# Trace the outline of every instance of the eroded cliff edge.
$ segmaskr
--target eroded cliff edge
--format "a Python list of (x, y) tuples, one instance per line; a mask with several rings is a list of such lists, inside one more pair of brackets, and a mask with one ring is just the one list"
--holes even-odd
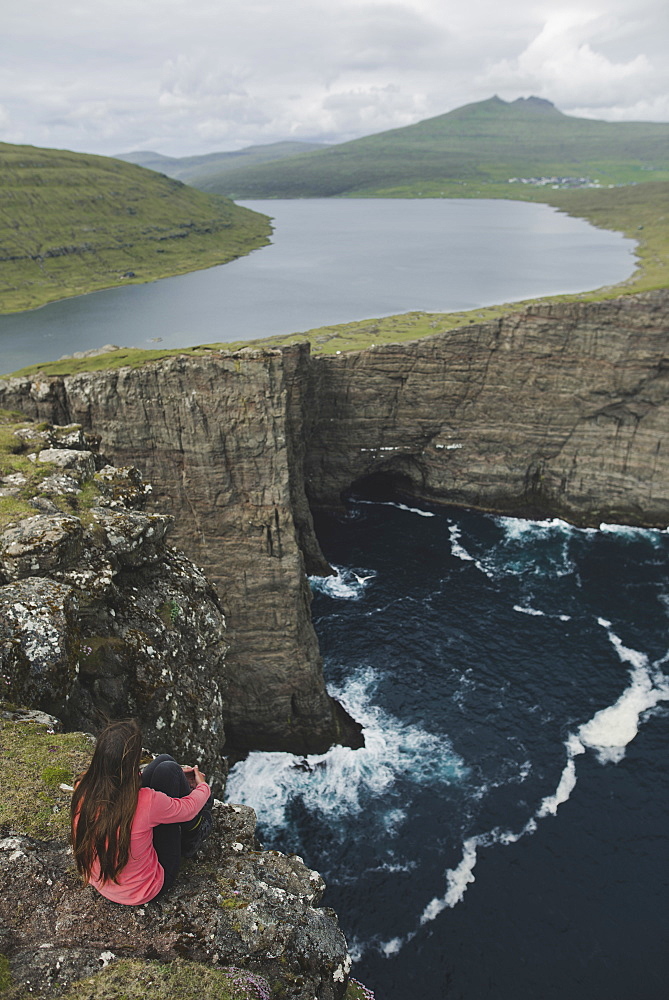
[(487, 324), (472, 325), (411, 343), (376, 347), (362, 352), (314, 358), (305, 409), (309, 416), (307, 429), (306, 488), (312, 506), (337, 504), (342, 489), (364, 477), (383, 474), (416, 496), (513, 515), (561, 516), (578, 524), (596, 525), (605, 520), (655, 526), (669, 524), (669, 290), (595, 303), (542, 304)]
[(669, 524), (669, 290), (595, 303), (541, 304), (490, 323), (473, 324), (418, 341), (338, 355), (310, 357), (308, 344), (262, 351), (214, 352), (207, 358), (173, 357), (137, 368), (54, 378), (0, 380), (0, 406), (62, 424), (76, 421), (100, 434), (103, 450), (119, 465), (136, 464), (154, 485), (157, 508), (175, 515), (174, 541), (217, 582), (228, 624), (229, 711), (225, 721), (232, 747), (313, 751), (347, 737), (347, 722), (325, 693), (316, 639), (310, 620), (306, 572), (328, 571), (314, 535), (309, 505), (339, 505), (342, 492), (364, 477), (379, 475), (417, 496), (510, 514), (559, 515), (584, 525), (607, 520), (658, 526)]

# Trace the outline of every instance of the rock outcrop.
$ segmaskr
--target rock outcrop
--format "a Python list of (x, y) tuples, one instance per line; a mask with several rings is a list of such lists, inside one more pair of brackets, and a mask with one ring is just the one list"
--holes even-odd
[[(32, 762), (33, 768), (23, 779), (38, 800), (45, 800), (47, 816), (53, 808), (62, 810), (49, 840), (25, 834), (6, 808), (22, 791), (12, 786), (12, 773), (4, 773), (5, 792), (0, 827), (0, 954), (7, 964), (15, 996), (57, 997), (73, 982), (114, 968), (115, 995), (152, 996), (151, 967), (138, 964), (150, 958), (163, 969), (182, 959), (216, 970), (234, 966), (262, 978), (268, 991), (235, 991), (234, 996), (252, 997), (269, 996), (294, 1000), (337, 1000), (345, 994), (350, 964), (346, 944), (333, 911), (319, 905), (325, 887), (320, 875), (306, 867), (301, 858), (261, 849), (255, 837), (255, 815), (249, 807), (214, 802), (214, 829), (197, 859), (184, 863), (176, 883), (164, 898), (135, 908), (108, 902), (91, 887), (83, 888), (63, 834), (67, 827), (67, 810), (60, 801), (68, 796), (47, 783), (71, 753), (78, 734), (54, 734), (55, 720), (3, 721), (0, 714), (0, 747)], [(122, 962), (132, 958), (135, 980), (128, 978), (126, 994), (123, 977), (134, 975)], [(104, 981), (90, 992), (104, 996)], [(41, 781), (38, 775), (43, 763), (49, 763)], [(136, 983), (137, 970), (145, 975)]]
[(304, 573), (329, 571), (315, 539), (308, 505), (339, 505), (342, 492), (361, 479), (375, 477), (418, 496), (505, 513), (565, 517), (582, 525), (607, 520), (658, 526), (669, 524), (669, 290), (593, 303), (541, 304), (490, 323), (472, 324), (418, 341), (312, 358), (306, 345), (197, 358), (174, 357), (138, 368), (51, 378), (0, 380), (0, 405), (58, 423), (76, 421), (100, 435), (105, 450), (118, 464), (136, 464), (155, 485), (158, 508), (175, 514), (174, 540), (217, 581), (228, 619), (230, 688), (226, 723), (232, 748), (315, 750), (352, 737), (350, 727), (325, 694)]
[(18, 440), (30, 445), (37, 478), (28, 488), (19, 473), (1, 488), (4, 496), (28, 497), (34, 515), (12, 517), (0, 532), (0, 663), (3, 699), (58, 714), (69, 727), (97, 731), (107, 718), (137, 717), (148, 742), (187, 761), (205, 761), (213, 776), (223, 781), (226, 773), (222, 716), (225, 682), (225, 623), (216, 593), (196, 565), (166, 543), (171, 518), (142, 510), (149, 490), (136, 469), (104, 466), (96, 472), (96, 454), (82, 446), (80, 427), (68, 428), (77, 447), (53, 448), (53, 438), (64, 429), (23, 427)]

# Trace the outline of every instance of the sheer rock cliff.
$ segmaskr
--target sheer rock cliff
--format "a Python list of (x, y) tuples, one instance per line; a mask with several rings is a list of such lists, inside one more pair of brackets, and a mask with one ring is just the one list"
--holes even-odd
[(314, 750), (355, 737), (346, 718), (329, 699), (324, 688), (316, 639), (311, 625), (306, 572), (329, 572), (313, 533), (309, 505), (340, 505), (342, 491), (371, 476), (419, 497), (510, 514), (561, 516), (583, 525), (608, 520), (658, 526), (669, 524), (669, 290), (593, 303), (543, 303), (489, 323), (472, 324), (410, 343), (381, 345), (363, 351), (310, 357), (307, 344), (261, 351), (215, 352), (205, 358), (173, 357), (138, 368), (47, 378), (19, 378), (0, 381), (0, 406), (61, 423), (76, 421), (100, 435), (104, 449), (118, 465), (135, 464), (154, 483), (156, 506), (175, 515), (174, 540), (217, 582), (228, 623), (230, 688), (225, 722), (232, 748)]

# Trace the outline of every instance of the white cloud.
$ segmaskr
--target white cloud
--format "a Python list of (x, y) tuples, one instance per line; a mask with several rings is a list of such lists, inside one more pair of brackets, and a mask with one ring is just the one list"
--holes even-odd
[(516, 0), (512, 6), (477, 0), (464, 4), (432, 0), (293, 0), (290, 5), (254, 0), (91, 0), (85, 5), (76, 0), (23, 0), (4, 11), (0, 55), (1, 137), (8, 141), (60, 146), (106, 153), (147, 147), (177, 156), (293, 137), (338, 141), (404, 125), (498, 93), (507, 100), (534, 93), (554, 101), (565, 112), (605, 118), (668, 120), (669, 78), (664, 55), (667, 13), (666, 0), (587, 0), (579, 10), (557, 0)]
[(562, 107), (572, 108), (576, 105), (607, 107), (625, 102), (631, 104), (640, 100), (652, 84), (654, 69), (643, 52), (626, 61), (614, 61), (592, 47), (588, 39), (597, 25), (598, 18), (584, 11), (560, 11), (550, 16), (539, 33), (515, 59), (505, 59), (492, 66), (480, 79), (499, 89), (523, 89), (551, 99)]

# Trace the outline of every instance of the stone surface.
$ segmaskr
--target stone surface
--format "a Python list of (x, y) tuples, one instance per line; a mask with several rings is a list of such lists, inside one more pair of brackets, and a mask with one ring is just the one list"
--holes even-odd
[(70, 470), (74, 473), (84, 478), (90, 478), (96, 469), (93, 455), (91, 451), (60, 448), (43, 449), (39, 454), (38, 461), (51, 464), (61, 468)]
[[(17, 521), (0, 534), (0, 656), (2, 699), (59, 715), (67, 726), (97, 731), (106, 720), (134, 716), (140, 721), (147, 741), (187, 762), (207, 761), (210, 777), (222, 784), (228, 767), (223, 755), (226, 639), (225, 622), (217, 595), (201, 571), (165, 540), (172, 518), (139, 509), (149, 493), (137, 470), (106, 468), (95, 474), (89, 461), (79, 473), (88, 504), (81, 505), (80, 490), (70, 490), (68, 476), (51, 475), (37, 486), (48, 494), (35, 499), (41, 504), (70, 505), (70, 512), (43, 513)], [(43, 448), (38, 458), (54, 451)]]
[(19, 704), (43, 708), (48, 707), (57, 712), (63, 711), (68, 696), (76, 679), (79, 653), (78, 602), (72, 587), (37, 576), (0, 587), (0, 698)]
[(165, 898), (136, 908), (108, 902), (91, 887), (83, 888), (76, 874), (70, 848), (56, 841), (37, 841), (5, 829), (0, 844), (0, 948), (9, 959), (12, 978), (36, 996), (55, 997), (69, 982), (98, 972), (108, 963), (124, 957), (157, 959), (165, 963), (181, 957), (216, 966), (239, 966), (266, 977), (275, 996), (299, 1000), (337, 1000), (344, 995), (350, 962), (345, 941), (333, 911), (319, 906), (324, 888), (323, 880), (297, 857), (261, 851), (255, 837), (255, 814), (247, 807), (218, 803), (214, 805), (215, 828), (199, 859), (185, 863), (177, 881)]

